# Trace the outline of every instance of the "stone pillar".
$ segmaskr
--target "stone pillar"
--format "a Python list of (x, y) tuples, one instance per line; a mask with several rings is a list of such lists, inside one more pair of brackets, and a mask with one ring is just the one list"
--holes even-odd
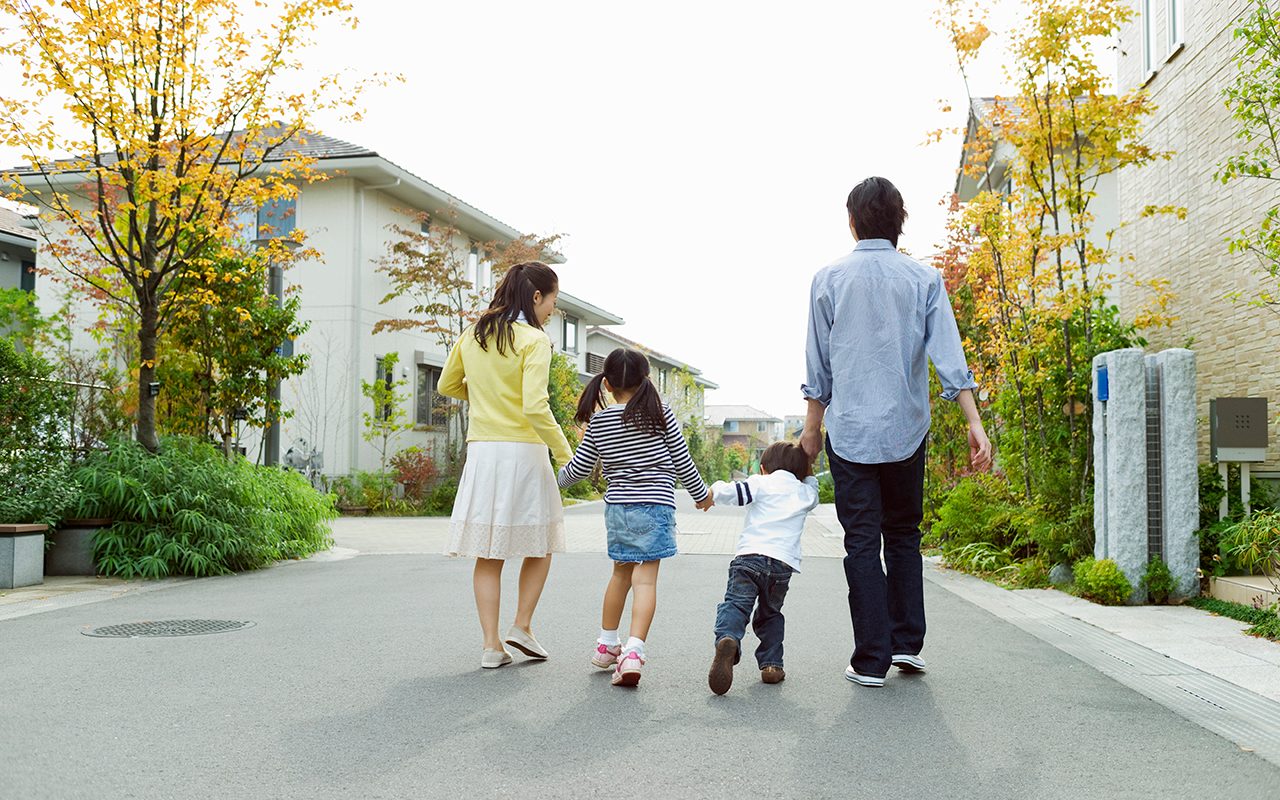
[(1196, 360), (1193, 351), (1179, 348), (1161, 351), (1156, 357), (1161, 373), (1162, 392), (1160, 405), (1162, 421), (1163, 469), (1163, 529), (1164, 559), (1177, 583), (1176, 597), (1191, 597), (1199, 594), (1199, 542), (1196, 534), (1199, 524), (1197, 422), (1196, 417)]
[[(1114, 560), (1135, 588), (1130, 603), (1142, 603), (1146, 598), (1139, 585), (1147, 565), (1146, 477), (1146, 374), (1143, 350), (1136, 348), (1127, 348), (1100, 354), (1094, 358), (1095, 506), (1095, 558)], [(1099, 400), (1099, 370), (1103, 366), (1107, 370), (1108, 400)]]

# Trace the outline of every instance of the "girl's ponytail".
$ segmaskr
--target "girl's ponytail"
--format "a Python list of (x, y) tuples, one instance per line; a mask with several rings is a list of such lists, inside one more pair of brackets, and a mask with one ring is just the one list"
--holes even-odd
[(580, 424), (588, 423), (595, 412), (605, 406), (602, 386), (605, 376), (603, 371), (592, 378), (584, 389), (580, 397), (574, 420)]
[(623, 424), (650, 435), (660, 434), (666, 425), (660, 396), (655, 386), (646, 374), (628, 402), (622, 416)]

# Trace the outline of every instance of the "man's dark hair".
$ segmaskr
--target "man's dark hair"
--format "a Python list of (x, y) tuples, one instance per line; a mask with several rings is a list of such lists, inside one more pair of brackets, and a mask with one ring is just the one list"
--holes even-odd
[(771, 473), (780, 470), (785, 470), (801, 480), (811, 475), (810, 460), (801, 446), (797, 444), (784, 442), (778, 442), (769, 446), (762, 455), (760, 464), (762, 469)]
[(889, 180), (881, 177), (870, 177), (857, 184), (848, 195), (846, 206), (859, 240), (878, 239), (888, 239), (896, 247), (907, 215), (901, 193)]

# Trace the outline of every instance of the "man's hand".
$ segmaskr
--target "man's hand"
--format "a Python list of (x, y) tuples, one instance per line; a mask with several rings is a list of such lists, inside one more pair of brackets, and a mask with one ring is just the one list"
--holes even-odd
[(800, 439), (800, 444), (811, 462), (815, 460), (821, 452), (823, 447), (821, 429), (812, 429), (806, 428), (802, 433)]
[(714, 504), (714, 497), (709, 493), (703, 500), (696, 503), (696, 508), (705, 512), (711, 508)]
[(978, 471), (985, 471), (990, 468), (992, 460), (992, 446), (981, 422), (977, 421), (969, 425), (968, 432), (968, 440), (970, 452), (970, 462), (973, 468)]

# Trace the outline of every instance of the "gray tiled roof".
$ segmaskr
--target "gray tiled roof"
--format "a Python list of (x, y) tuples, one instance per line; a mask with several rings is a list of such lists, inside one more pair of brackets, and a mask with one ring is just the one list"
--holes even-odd
[(25, 224), (26, 216), (7, 208), (0, 207), (0, 232), (23, 237), (31, 240), (34, 245), (36, 238), (36, 232)]

